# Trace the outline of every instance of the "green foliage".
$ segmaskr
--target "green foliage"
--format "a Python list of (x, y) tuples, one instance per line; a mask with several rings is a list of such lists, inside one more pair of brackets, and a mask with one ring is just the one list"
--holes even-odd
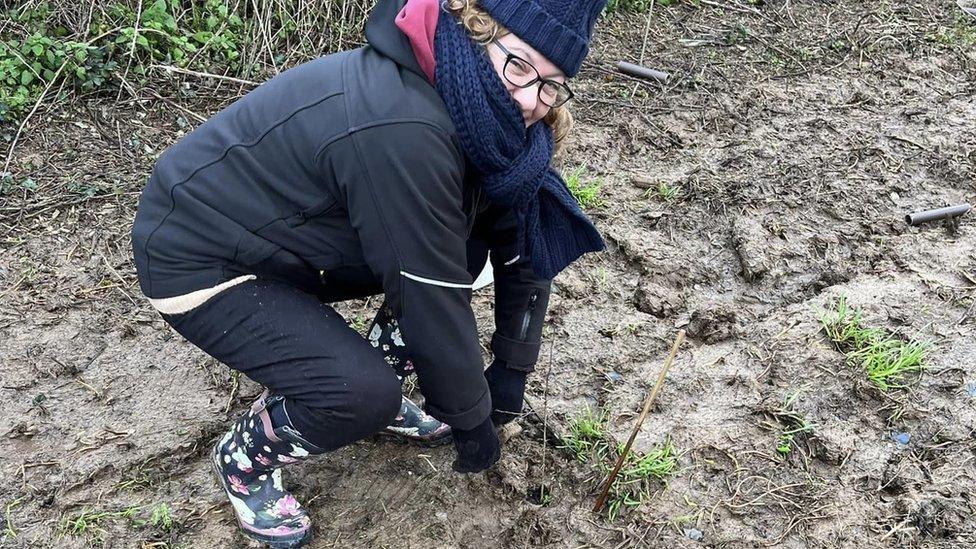
[(736, 24), (732, 29), (728, 30), (725, 36), (725, 41), (727, 45), (734, 45), (743, 43), (749, 40), (749, 37), (753, 34), (750, 28), (741, 24)]
[(69, 182), (66, 187), (69, 192), (86, 198), (90, 198), (100, 194), (105, 194), (105, 190), (96, 185), (76, 182)]
[(40, 93), (59, 73), (74, 88), (81, 91), (89, 91), (102, 86), (115, 66), (114, 61), (106, 61), (104, 50), (79, 42), (60, 39), (34, 32), (22, 40), (12, 40), (0, 41), (0, 123), (11, 113), (19, 113), (33, 105)]
[(766, 423), (766, 427), (779, 432), (776, 443), (776, 452), (785, 457), (792, 452), (801, 438), (813, 431), (815, 425), (808, 423), (802, 414), (794, 408), (800, 394), (800, 390), (796, 390), (787, 395), (779, 409), (768, 413), (775, 419), (775, 423)]
[[(226, 63), (235, 70), (244, 26), (243, 22), (237, 14), (233, 13), (225, 0), (207, 0), (202, 3), (192, 3), (189, 11), (179, 22), (175, 15), (180, 8), (180, 0), (157, 0), (145, 7), (140, 17), (127, 5), (116, 5), (110, 12), (110, 17), (125, 24), (113, 42), (124, 54), (132, 52), (136, 58), (143, 62), (159, 61), (184, 67), (193, 59)], [(210, 52), (205, 56), (193, 55), (203, 51)]]
[(842, 296), (830, 312), (824, 313), (820, 319), (825, 332), (838, 349), (845, 354), (849, 363), (859, 365), (865, 373), (866, 377), (883, 392), (893, 388), (905, 388), (904, 382), (909, 373), (924, 371), (924, 362), (929, 346), (925, 343), (914, 341), (905, 341), (894, 336), (882, 328), (862, 326), (861, 312), (848, 308), (846, 301), (846, 297)]
[(31, 178), (25, 178), (18, 181), (9, 173), (5, 172), (0, 173), (0, 196), (9, 194), (19, 189), (32, 193), (37, 190), (37, 183)]
[(23, 497), (21, 497), (7, 503), (5, 510), (5, 527), (3, 531), (3, 536), (16, 537), (17, 533), (12, 521), (11, 514), (12, 510), (20, 504)]
[(135, 13), (129, 6), (118, 4), (108, 11), (111, 17), (123, 20), (128, 26), (123, 27), (114, 39), (114, 43), (120, 51), (126, 54), (131, 53), (141, 59), (179, 64), (188, 54), (196, 51), (196, 47), (181, 31), (170, 9), (179, 8), (179, 0), (157, 0), (143, 7), (142, 15)]
[(673, 202), (681, 196), (682, 192), (680, 187), (676, 185), (671, 185), (664, 181), (660, 181), (656, 187), (648, 188), (644, 193), (645, 198), (655, 196), (663, 202)]
[(934, 42), (951, 46), (956, 45), (965, 47), (968, 46), (976, 45), (976, 25), (972, 25), (972, 17), (959, 12), (955, 17), (952, 26), (946, 27), (940, 27), (937, 32), (926, 34), (924, 39)]
[[(607, 501), (608, 520), (614, 521), (622, 509), (636, 507), (649, 500), (656, 481), (663, 480), (674, 473), (677, 467), (677, 458), (675, 450), (670, 440), (654, 447), (642, 456), (633, 451), (628, 454), (609, 491)], [(605, 476), (613, 470), (607, 462), (601, 461), (601, 467)], [(613, 458), (614, 464), (623, 449), (623, 443), (616, 448), (616, 454)]]
[(124, 66), (136, 74), (144, 74), (149, 64), (156, 62), (185, 66), (192, 65), (205, 70), (212, 63), (225, 64), (234, 72), (239, 68), (239, 54), (246, 26), (239, 16), (231, 11), (227, 0), (209, 0), (191, 3), (189, 11), (177, 18), (182, 9), (180, 0), (155, 0), (144, 4), (140, 15), (129, 6), (121, 3), (114, 4), (93, 21), (89, 30), (92, 37), (104, 36), (90, 44), (65, 38), (69, 31), (61, 27), (51, 28), (47, 26), (49, 9), (45, 3), (35, 9), (12, 9), (3, 14), (26, 29), (28, 33), (20, 37), (4, 37), (0, 42), (0, 124), (21, 115), (31, 108), (44, 89), (57, 77), (75, 91), (86, 92), (105, 88), (113, 72)]
[(587, 182), (583, 182), (581, 178), (584, 170), (587, 168), (585, 163), (565, 177), (565, 181), (568, 188), (581, 207), (585, 209), (593, 207), (599, 207), (603, 205), (603, 201), (599, 197), (602, 180), (594, 180)]
[[(618, 517), (622, 509), (636, 507), (648, 500), (654, 488), (654, 483), (673, 474), (677, 466), (677, 456), (671, 441), (666, 441), (643, 455), (631, 450), (625, 459), (609, 490), (606, 505), (608, 519), (612, 521)], [(603, 479), (608, 476), (623, 450), (623, 444), (614, 445), (605, 430), (609, 412), (605, 411), (597, 415), (588, 407), (573, 416), (569, 424), (569, 433), (558, 447), (568, 449), (580, 463), (593, 463)]]
[[(212, 52), (212, 58), (229, 64), (232, 69), (238, 69), (239, 46), (244, 30), (244, 23), (237, 14), (231, 13), (227, 3), (222, 0), (206, 0), (201, 8), (198, 4), (194, 3), (191, 12), (192, 22), (189, 28), (194, 31), (191, 37), (199, 46)], [(294, 28), (294, 22), (290, 23)]]
[(587, 407), (571, 418), (569, 427), (570, 433), (558, 447), (568, 449), (573, 453), (577, 460), (584, 463), (594, 456), (605, 456), (609, 447), (604, 437), (605, 429), (608, 417), (608, 413), (605, 409), (598, 417), (591, 408)]
[(50, 15), (51, 10), (48, 2), (43, 2), (35, 6), (28, 2), (24, 2), (22, 6), (14, 6), (5, 14), (6, 18), (21, 25), (31, 27), (39, 25), (43, 25)]
[(61, 522), (60, 529), (63, 534), (75, 537), (86, 538), (91, 544), (104, 544), (106, 532), (104, 526), (111, 521), (122, 519), (126, 520), (128, 525), (140, 528), (150, 526), (161, 532), (167, 533), (172, 531), (178, 524), (169, 505), (164, 502), (144, 511), (142, 507), (134, 506), (115, 511), (102, 511), (84, 508), (78, 513), (67, 517)]
[(359, 313), (347, 320), (347, 325), (365, 337), (369, 335), (365, 333), (370, 324), (372, 319), (363, 313)]
[(138, 511), (140, 507), (131, 507), (118, 511), (97, 511), (84, 509), (79, 513), (64, 520), (61, 525), (61, 531), (66, 534), (77, 537), (85, 537), (96, 543), (101, 543), (105, 534), (102, 524), (110, 520), (122, 518), (131, 520)]
[(150, 516), (149, 523), (153, 526), (165, 531), (169, 531), (172, 527), (174, 522), (170, 508), (166, 503), (160, 503), (152, 509)]

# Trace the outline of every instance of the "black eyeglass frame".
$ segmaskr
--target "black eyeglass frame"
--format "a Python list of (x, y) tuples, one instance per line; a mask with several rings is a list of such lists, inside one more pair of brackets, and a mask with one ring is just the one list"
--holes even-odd
[[(567, 98), (556, 105), (552, 105), (543, 99), (542, 94), (542, 85), (539, 86), (537, 93), (540, 101), (551, 108), (555, 108), (564, 105), (574, 98), (575, 94), (568, 85), (549, 79), (542, 78), (535, 66), (523, 58), (512, 53), (497, 40), (491, 42), (495, 44), (506, 54), (506, 57), (502, 72), (508, 82), (517, 87), (522, 88), (527, 88), (541, 81), (543, 84), (548, 83), (557, 87), (564, 88), (568, 93)], [(511, 81), (506, 74), (508, 65), (514, 58), (531, 68), (535, 72), (536, 77), (525, 84), (520, 85)]]

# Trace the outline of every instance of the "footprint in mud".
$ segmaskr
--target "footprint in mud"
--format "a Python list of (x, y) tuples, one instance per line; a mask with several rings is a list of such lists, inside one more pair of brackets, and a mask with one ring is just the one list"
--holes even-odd
[(642, 278), (639, 283), (633, 298), (633, 303), (637, 310), (661, 318), (673, 316), (680, 308), (684, 300), (680, 292), (674, 289), (663, 286)]
[(687, 327), (687, 333), (690, 338), (698, 339), (710, 344), (726, 341), (738, 335), (738, 315), (733, 304), (718, 302), (709, 302), (691, 313), (690, 321)]
[(535, 509), (528, 509), (522, 513), (508, 531), (509, 538), (507, 547), (526, 547), (545, 546), (562, 541), (565, 537), (564, 528), (557, 524), (550, 515), (544, 514)]

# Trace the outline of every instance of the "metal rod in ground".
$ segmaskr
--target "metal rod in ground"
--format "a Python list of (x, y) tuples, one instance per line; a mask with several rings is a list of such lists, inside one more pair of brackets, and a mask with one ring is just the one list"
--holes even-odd
[(604, 487), (593, 508), (593, 512), (599, 512), (602, 508), (608, 495), (613, 482), (623, 463), (633, 443), (640, 428), (664, 382), (667, 373), (685, 336), (685, 330), (679, 330), (674, 342), (656, 382), (651, 392), (644, 403), (642, 411), (637, 420), (629, 438), (619, 456), (613, 469), (604, 483)]
[(962, 0), (957, 0), (957, 4), (960, 8), (971, 16), (976, 18), (976, 7), (968, 7), (963, 4)]
[(666, 83), (670, 75), (668, 73), (649, 68), (623, 61), (619, 61), (617, 64), (617, 69), (623, 73), (642, 78), (656, 80), (662, 83)]
[(937, 209), (906, 214), (905, 219), (908, 224), (914, 226), (928, 222), (954, 218), (964, 214), (971, 209), (971, 205), (967, 204), (961, 204)]

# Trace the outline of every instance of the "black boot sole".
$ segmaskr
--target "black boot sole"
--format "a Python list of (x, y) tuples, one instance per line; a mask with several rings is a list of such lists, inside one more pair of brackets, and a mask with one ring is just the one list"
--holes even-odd
[(383, 430), (378, 432), (375, 436), (380, 439), (393, 441), (403, 445), (407, 445), (428, 448), (432, 448), (446, 445), (452, 442), (453, 438), (449, 430), (446, 436), (434, 439), (419, 439), (388, 431)]

